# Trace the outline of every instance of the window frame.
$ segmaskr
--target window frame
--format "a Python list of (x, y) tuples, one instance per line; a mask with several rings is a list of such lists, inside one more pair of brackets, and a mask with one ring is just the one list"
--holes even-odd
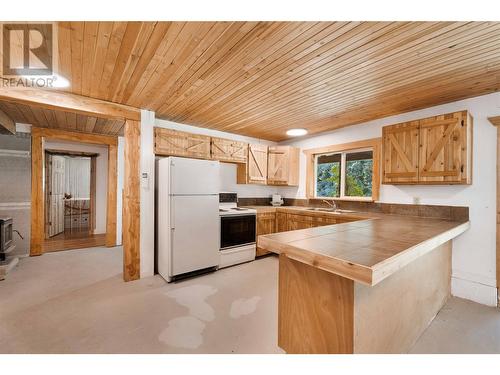
[[(307, 158), (306, 175), (306, 194), (307, 198), (312, 199), (339, 200), (364, 201), (375, 201), (379, 199), (380, 181), (381, 175), (380, 166), (381, 144), (381, 137), (343, 144), (333, 145), (314, 149), (304, 150)], [(346, 155), (350, 153), (360, 152), (363, 151), (373, 151), (372, 189), (372, 193), (371, 197), (361, 197), (345, 196), (345, 189)], [(317, 181), (317, 158), (322, 155), (332, 155), (335, 154), (341, 154), (341, 160), (340, 197), (322, 197), (316, 195)]]
[[(347, 155), (353, 153), (372, 151), (372, 161), (374, 157), (374, 152), (373, 147), (364, 147), (366, 148), (348, 150), (344, 151), (322, 153), (314, 154), (314, 184), (313, 197), (316, 199), (349, 199), (358, 199), (362, 200), (367, 199), (372, 199), (372, 196), (369, 197), (361, 196), (351, 196), (345, 195), (346, 180), (347, 162)], [(341, 155), (340, 168), (340, 197), (325, 197), (317, 195), (317, 164), (318, 158), (327, 155)], [(372, 194), (373, 196), (373, 176), (374, 170), (372, 165)]]

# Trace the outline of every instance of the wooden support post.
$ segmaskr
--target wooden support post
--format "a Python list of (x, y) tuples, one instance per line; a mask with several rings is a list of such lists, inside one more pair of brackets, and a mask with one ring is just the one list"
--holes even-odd
[(43, 251), (42, 246), (44, 239), (44, 207), (45, 199), (43, 189), (44, 158), (43, 145), (43, 138), (37, 134), (32, 134), (32, 138), (31, 161), (32, 165), (31, 170), (32, 175), (31, 198), (31, 234), (30, 255), (33, 256), (41, 255)]
[(116, 227), (117, 205), (117, 145), (108, 145), (108, 181), (107, 204), (106, 240), (106, 246), (111, 247), (116, 246)]
[(125, 125), (124, 134), (125, 138), (124, 153), (125, 168), (124, 179), (123, 204), (123, 241), (124, 263), (124, 280), (127, 281), (135, 280), (140, 278), (140, 175), (140, 124), (138, 121), (126, 120)]

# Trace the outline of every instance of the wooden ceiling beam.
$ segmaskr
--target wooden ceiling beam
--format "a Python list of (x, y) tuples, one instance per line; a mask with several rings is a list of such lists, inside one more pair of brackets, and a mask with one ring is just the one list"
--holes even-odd
[(8, 133), (15, 134), (16, 132), (16, 126), (14, 121), (5, 112), (0, 109), (0, 134), (4, 134)]
[(45, 109), (60, 110), (73, 113), (112, 119), (117, 119), (124, 120), (128, 119), (136, 121), (140, 121), (140, 110), (137, 108), (102, 100), (73, 94), (29, 88), (3, 88), (0, 92), (0, 100), (37, 107)]

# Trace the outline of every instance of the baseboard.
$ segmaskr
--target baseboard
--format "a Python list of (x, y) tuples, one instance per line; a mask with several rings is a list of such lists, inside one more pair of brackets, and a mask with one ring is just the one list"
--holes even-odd
[(495, 286), (487, 285), (480, 283), (460, 278), (453, 276), (451, 282), (451, 291), (452, 295), (458, 297), (466, 299), (482, 304), (490, 306), (497, 306), (497, 289)]

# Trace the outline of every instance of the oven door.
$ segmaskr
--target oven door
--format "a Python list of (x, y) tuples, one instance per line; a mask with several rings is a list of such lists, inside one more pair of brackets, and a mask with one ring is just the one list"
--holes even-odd
[(256, 241), (256, 214), (251, 215), (237, 215), (221, 216), (221, 249), (225, 249), (255, 243)]

